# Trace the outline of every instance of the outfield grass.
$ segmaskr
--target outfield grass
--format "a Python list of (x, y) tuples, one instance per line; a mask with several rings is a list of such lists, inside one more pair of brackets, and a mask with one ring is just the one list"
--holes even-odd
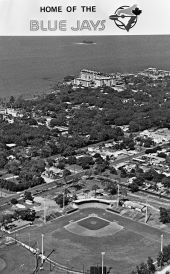
[[(49, 257), (62, 264), (67, 265), (76, 269), (82, 270), (84, 265), (86, 269), (89, 269), (91, 265), (96, 265), (101, 263), (101, 252), (105, 250), (104, 262), (108, 267), (112, 267), (111, 274), (129, 274), (134, 267), (142, 261), (146, 260), (149, 255), (155, 258), (160, 249), (160, 236), (163, 231), (133, 221), (122, 217), (116, 214), (99, 209), (88, 208), (90, 209), (83, 209), (68, 216), (58, 219), (52, 223), (38, 228), (32, 227), (31, 230), (25, 230), (25, 232), (19, 232), (19, 238), (28, 244), (28, 232), (30, 233), (31, 239), (31, 245), (38, 241), (38, 246), (41, 247), (41, 234), (44, 234), (44, 241), (45, 253), (48, 255), (53, 248), (56, 251)], [(115, 234), (115, 235), (98, 238), (94, 237), (80, 236), (70, 232), (63, 228), (71, 221), (76, 221), (86, 217), (93, 213), (97, 214), (100, 217), (112, 222), (114, 221), (125, 228)], [(164, 243), (168, 244), (168, 234), (164, 234)]]
[(6, 246), (2, 248), (0, 248), (0, 258), (4, 260), (6, 264), (5, 268), (1, 271), (0, 272), (0, 273), (5, 274), (21, 274), (25, 273), (26, 274), (30, 273), (31, 274), (31, 269), (33, 273), (34, 265), (34, 257), (26, 250), (21, 248), (16, 245), (12, 245), (10, 246)]

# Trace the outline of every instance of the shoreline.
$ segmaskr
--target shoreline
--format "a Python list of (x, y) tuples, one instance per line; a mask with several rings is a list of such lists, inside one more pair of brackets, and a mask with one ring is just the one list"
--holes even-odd
[(45, 90), (39, 90), (38, 92), (36, 91), (37, 92), (32, 91), (25, 93), (24, 92), (22, 93), (18, 92), (20, 93), (16, 93), (14, 92), (13, 94), (5, 95), (6, 94), (2, 95), (0, 93), (0, 100), (9, 100), (12, 95), (16, 100), (16, 98), (20, 98), (20, 97), (27, 100), (32, 99), (33, 99), (38, 96), (43, 95), (45, 95), (49, 93), (50, 91), (50, 89), (46, 89), (48, 90), (43, 91)]
[[(170, 77), (170, 70), (166, 69), (168, 70), (152, 67), (148, 67), (141, 70), (139, 70), (135, 72), (118, 72), (120, 71), (115, 72), (111, 72), (97, 71), (86, 69), (82, 69), (78, 72), (84, 71), (88, 73), (96, 73), (96, 75), (102, 75), (107, 77), (111, 77), (115, 79), (116, 79), (117, 76), (122, 78), (123, 79), (127, 76), (138, 76), (138, 75), (142, 77), (152, 77), (150, 78), (154, 81), (158, 81), (160, 76), (163, 80), (165, 76), (166, 76)], [(41, 89), (37, 91), (30, 91), (26, 93), (22, 92), (24, 93), (18, 92), (20, 93), (9, 94), (8, 96), (2, 95), (0, 95), (0, 100), (9, 100), (12, 95), (15, 99), (20, 97), (24, 99), (25, 100), (29, 100), (34, 99), (39, 96), (50, 94), (51, 92), (55, 90), (54, 87), (59, 83), (69, 85), (72, 81), (73, 86), (74, 85), (73, 83), (75, 80), (79, 79), (80, 76), (74, 75), (74, 81), (73, 80), (68, 84), (65, 80), (64, 82), (64, 78), (68, 76), (69, 74), (64, 76), (62, 80), (59, 80), (55, 82), (53, 80), (53, 88), (51, 84), (45, 89)], [(114, 85), (110, 85), (114, 90)], [(96, 87), (92, 87), (93, 89), (98, 88)], [(86, 87), (88, 86), (83, 86)]]
[[(0, 57), (0, 97), (21, 96), (25, 96), (37, 94), (41, 94), (49, 90), (54, 83), (61, 80), (66, 75), (77, 75), (82, 68), (106, 72), (135, 73), (144, 69), (150, 66), (153, 67), (170, 70), (170, 65), (169, 61), (170, 55), (169, 50), (170, 36), (137, 36), (95, 37), (70, 37), (13, 37), (5, 37), (1, 38)], [(75, 44), (83, 41), (83, 39), (92, 40), (97, 44), (91, 46), (87, 45), (79, 45)]]

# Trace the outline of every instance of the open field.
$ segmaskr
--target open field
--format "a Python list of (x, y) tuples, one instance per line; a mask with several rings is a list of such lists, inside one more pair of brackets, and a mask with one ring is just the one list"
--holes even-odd
[[(29, 241), (28, 233), (30, 233), (31, 245), (35, 244), (37, 240), (38, 244), (38, 247), (41, 248), (41, 234), (44, 234), (44, 240), (45, 254), (49, 254), (52, 249), (56, 251), (49, 257), (52, 259), (64, 265), (66, 265), (75, 269), (82, 270), (84, 265), (85, 269), (89, 269), (91, 265), (96, 265), (101, 263), (101, 252), (104, 251), (106, 252), (104, 259), (105, 264), (109, 267), (112, 267), (110, 274), (129, 274), (134, 267), (142, 261), (146, 260), (149, 255), (155, 258), (160, 249), (160, 236), (163, 232), (161, 230), (153, 228), (143, 224), (138, 223), (126, 218), (124, 218), (116, 214), (108, 212), (102, 209), (92, 208), (87, 208), (74, 213), (69, 216), (63, 217), (58, 219), (52, 223), (44, 225), (38, 228), (34, 227), (28, 230), (27, 229), (17, 235), (20, 240), (28, 243)], [(70, 223), (87, 217), (90, 214), (95, 214), (99, 217), (111, 222), (113, 222), (123, 227), (120, 231), (111, 235), (106, 235), (101, 237), (89, 236), (84, 236), (73, 233), (63, 228)], [(89, 219), (88, 222), (82, 223), (82, 227), (83, 225), (91, 229), (93, 228), (88, 226), (90, 221), (95, 225), (99, 226), (99, 223)], [(169, 235), (164, 233), (164, 244), (167, 244)], [(21, 249), (23, 248), (19, 247), (17, 248)]]

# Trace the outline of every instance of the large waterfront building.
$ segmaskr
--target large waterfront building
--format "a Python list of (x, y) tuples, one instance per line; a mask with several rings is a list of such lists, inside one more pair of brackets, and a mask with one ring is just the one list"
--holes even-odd
[(78, 86), (80, 85), (84, 87), (98, 87), (107, 86), (111, 87), (115, 85), (116, 85), (116, 76), (111, 74), (106, 74), (99, 72), (84, 69), (80, 71), (80, 76), (74, 79), (74, 85)]

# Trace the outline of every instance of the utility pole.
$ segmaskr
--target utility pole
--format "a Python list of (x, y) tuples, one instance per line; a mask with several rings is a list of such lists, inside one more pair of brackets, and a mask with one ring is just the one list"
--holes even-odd
[(64, 187), (63, 196), (63, 210), (64, 212), (65, 202), (65, 189)]
[(42, 250), (41, 254), (42, 252), (41, 257), (42, 268), (43, 270), (43, 266), (44, 258), (43, 260), (44, 254), (44, 234), (42, 234)]
[(117, 206), (119, 206), (119, 197), (120, 189), (120, 185), (118, 183), (118, 193), (117, 202)]
[(147, 223), (148, 217), (148, 206), (146, 204), (146, 210), (145, 219), (145, 223)]
[(163, 251), (163, 245), (164, 235), (162, 233), (161, 238), (161, 254)]
[(146, 205), (145, 203), (146, 208), (145, 221), (146, 224), (148, 220), (148, 198), (149, 198), (147, 194), (146, 201)]
[(30, 233), (28, 233), (29, 241), (29, 250), (30, 248)]
[(68, 271), (69, 267), (68, 264), (69, 260), (67, 260), (67, 274), (69, 274), (69, 269)]
[(64, 212), (65, 199), (65, 195), (63, 191), (63, 210)]
[(44, 203), (44, 225), (46, 222), (46, 213), (45, 200)]

